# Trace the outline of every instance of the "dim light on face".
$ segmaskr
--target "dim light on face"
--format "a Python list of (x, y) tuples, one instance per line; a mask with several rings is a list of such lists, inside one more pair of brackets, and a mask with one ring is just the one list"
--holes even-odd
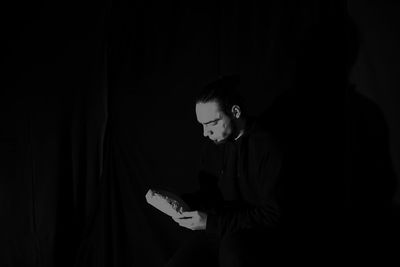
[(204, 137), (208, 138), (216, 144), (222, 143), (231, 135), (232, 131), (231, 119), (224, 112), (220, 110), (219, 104), (215, 101), (209, 101), (211, 102), (201, 103), (201, 102), (196, 104), (196, 116), (198, 121), (203, 127), (203, 133)]

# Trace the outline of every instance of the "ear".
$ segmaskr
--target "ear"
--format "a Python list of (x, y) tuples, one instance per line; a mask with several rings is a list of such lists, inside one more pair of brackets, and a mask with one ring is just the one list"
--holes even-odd
[(241, 115), (241, 110), (239, 106), (237, 105), (233, 105), (231, 111), (234, 118), (239, 119)]

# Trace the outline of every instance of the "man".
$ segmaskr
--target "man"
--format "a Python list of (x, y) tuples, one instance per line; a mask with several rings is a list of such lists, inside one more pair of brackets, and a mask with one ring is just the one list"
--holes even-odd
[(276, 254), (278, 247), (277, 231), (281, 215), (281, 209), (279, 199), (279, 182), (283, 158), (282, 147), (275, 137), (252, 118), (246, 115), (242, 100), (235, 90), (239, 83), (237, 76), (230, 76), (221, 78), (205, 87), (197, 99), (195, 108), (197, 120), (202, 126), (204, 137), (210, 140), (204, 147), (201, 170), (199, 176), (200, 189), (195, 193), (183, 195), (182, 198), (187, 201), (193, 211), (183, 213), (181, 217), (173, 218), (180, 226), (196, 231), (193, 238), (185, 243), (170, 261), (167, 266), (211, 266), (217, 263), (221, 266), (259, 266), (264, 261), (271, 261)]

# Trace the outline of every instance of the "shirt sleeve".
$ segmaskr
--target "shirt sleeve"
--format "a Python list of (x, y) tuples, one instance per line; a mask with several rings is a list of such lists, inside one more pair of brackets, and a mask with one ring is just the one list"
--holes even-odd
[(278, 225), (281, 213), (279, 202), (279, 182), (283, 158), (283, 151), (282, 147), (271, 135), (257, 135), (249, 141), (249, 155), (248, 160), (256, 163), (247, 165), (253, 170), (247, 170), (251, 177), (247, 177), (252, 184), (252, 191), (254, 195), (252, 203), (242, 202), (236, 204), (229, 207), (222, 207), (215, 212), (208, 214), (206, 230), (209, 233), (216, 234), (220, 236), (243, 229), (262, 227), (274, 227)]

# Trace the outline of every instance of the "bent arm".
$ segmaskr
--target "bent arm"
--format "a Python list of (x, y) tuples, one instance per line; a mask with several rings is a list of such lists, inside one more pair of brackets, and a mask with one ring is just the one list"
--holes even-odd
[(243, 202), (228, 206), (223, 206), (213, 213), (208, 214), (206, 231), (210, 233), (214, 233), (220, 236), (243, 229), (263, 227), (268, 228), (276, 227), (279, 223), (282, 211), (280, 204), (281, 193), (280, 182), (282, 177), (283, 155), (283, 148), (276, 143), (273, 143), (271, 139), (263, 137), (250, 143), (255, 155), (248, 160), (256, 163), (248, 165), (254, 170), (248, 170), (251, 175), (248, 179), (252, 185), (251, 196), (251, 201)]

